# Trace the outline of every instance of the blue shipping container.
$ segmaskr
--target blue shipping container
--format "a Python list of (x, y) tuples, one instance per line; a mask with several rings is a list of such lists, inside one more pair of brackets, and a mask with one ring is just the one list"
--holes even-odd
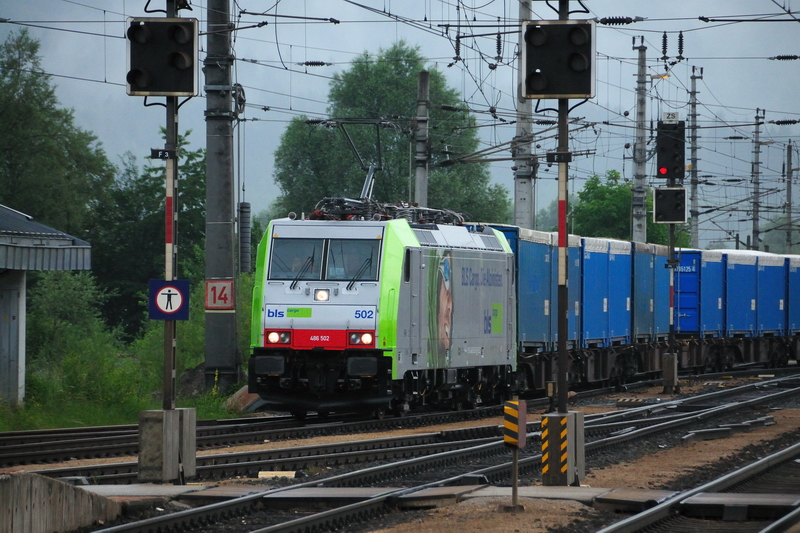
[(668, 247), (661, 245), (654, 245), (655, 258), (654, 273), (654, 331), (657, 340), (663, 340), (668, 338), (670, 321), (669, 320), (670, 305), (669, 296), (669, 270), (667, 267), (668, 251)]
[(756, 308), (757, 322), (757, 335), (762, 336), (766, 334), (779, 335), (785, 334), (787, 322), (786, 290), (787, 284), (787, 257), (783, 255), (771, 254), (762, 252), (757, 254), (757, 304)]
[[(569, 303), (568, 326), (568, 343), (570, 347), (577, 348), (581, 337), (581, 310), (582, 294), (581, 271), (582, 263), (581, 258), (582, 254), (581, 241), (581, 237), (574, 235), (569, 235), (568, 244), (568, 299)], [(553, 243), (557, 245), (557, 236), (555, 234)], [(555, 271), (554, 278), (557, 284), (557, 271)], [(554, 252), (557, 256), (557, 246)], [(555, 334), (553, 338), (558, 338)], [(553, 324), (557, 323), (554, 319)]]
[(756, 291), (756, 256), (739, 251), (723, 250), (725, 269), (725, 282), (724, 301), (726, 325), (726, 331), (728, 335), (741, 335), (748, 337), (755, 335), (756, 325), (756, 305), (757, 300)]
[(548, 233), (519, 228), (517, 251), (518, 293), (518, 340), (525, 346), (539, 346), (550, 350), (551, 337), (552, 303), (554, 297), (551, 293), (552, 262), (551, 235)]
[(676, 332), (703, 336), (718, 337), (723, 334), (724, 326), (723, 301), (724, 295), (724, 273), (721, 251), (681, 250), (675, 282)]
[(800, 255), (794, 255), (789, 257), (788, 276), (788, 296), (787, 294), (789, 316), (788, 314), (788, 334), (793, 335), (800, 333)]
[(614, 344), (630, 344), (632, 280), (631, 282), (632, 268), (631, 243), (626, 241), (609, 240), (609, 295), (608, 332), (609, 340)]
[(649, 342), (654, 339), (655, 318), (654, 307), (654, 282), (655, 254), (654, 245), (637, 242), (633, 242), (633, 276), (632, 281), (633, 285), (632, 296), (633, 302), (632, 325), (632, 337), (637, 342)]
[(608, 283), (609, 275), (608, 270), (609, 257), (607, 240), (592, 238), (582, 238), (582, 315), (581, 342), (584, 347), (594, 346), (603, 347), (608, 346), (609, 342), (608, 337)]

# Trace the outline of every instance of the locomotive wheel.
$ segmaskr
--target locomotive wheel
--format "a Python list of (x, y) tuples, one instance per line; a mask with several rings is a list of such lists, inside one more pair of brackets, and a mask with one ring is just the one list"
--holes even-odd
[(385, 407), (379, 407), (372, 413), (374, 418), (378, 420), (383, 420), (385, 417), (386, 411)]

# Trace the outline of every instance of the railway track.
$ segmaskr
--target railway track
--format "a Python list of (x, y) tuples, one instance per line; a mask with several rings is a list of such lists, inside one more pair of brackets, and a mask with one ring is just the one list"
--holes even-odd
[[(345, 418), (328, 420), (313, 419), (302, 422), (290, 417), (240, 419), (201, 424), (197, 428), (197, 448), (203, 450), (239, 445), (258, 444), (267, 440), (276, 441), (330, 435), (354, 434), (395, 429), (399, 427), (420, 427), (448, 422), (483, 418), (498, 415), (502, 409), (501, 405), (466, 411), (432, 413), (379, 420), (349, 420)], [(113, 426), (99, 428), (80, 428), (76, 431), (65, 429), (24, 432), (12, 432), (0, 434), (0, 467), (61, 462), (79, 459), (90, 459), (138, 454), (138, 426)]]
[[(387, 460), (415, 453), (410, 449), (405, 452), (404, 447), (423, 446), (419, 452), (424, 453), (444, 445), (464, 447), (455, 442), (476, 439), (498, 438), (503, 435), (500, 426), (484, 426), (438, 434), (426, 434), (417, 436), (353, 442), (342, 444), (197, 456), (197, 479), (202, 481), (232, 478), (237, 476), (254, 477), (262, 470), (304, 470), (312, 466), (364, 463), (375, 459), (376, 454)], [(701, 420), (704, 413), (697, 413), (699, 408), (708, 411), (732, 395), (754, 394), (765, 387), (779, 386), (785, 379), (771, 384), (754, 384), (686, 399), (644, 405), (610, 413), (587, 416), (585, 433), (588, 438), (599, 438), (674, 420), (683, 420), (689, 411)], [(94, 484), (124, 484), (137, 482), (137, 461), (58, 468), (33, 471), (40, 474), (60, 478), (84, 478)], [(535, 440), (538, 429), (538, 420), (529, 423), (529, 431)], [(330, 430), (322, 428), (319, 434), (325, 435)], [(301, 436), (309, 436), (307, 427)], [(434, 415), (438, 420), (442, 415)]]
[[(419, 427), (451, 421), (478, 419), (500, 414), (500, 407), (484, 407), (474, 410), (453, 412), (421, 413), (401, 418), (388, 418), (381, 420), (349, 419), (345, 417), (313, 418), (303, 421), (287, 416), (265, 418), (257, 417), (226, 420), (199, 421), (197, 428), (197, 448), (203, 450), (238, 445), (257, 444), (267, 440), (275, 441), (319, 436), (391, 430), (400, 427)], [(138, 425), (133, 425), (110, 426), (9, 432), (0, 433), (0, 467), (53, 463), (81, 459), (90, 459), (136, 455), (138, 451)], [(613, 389), (596, 389), (579, 393), (578, 398), (586, 398), (607, 393)], [(727, 374), (736, 377), (757, 375), (760, 370), (751, 369)], [(529, 405), (536, 408), (544, 408), (550, 403), (548, 399), (529, 400)], [(654, 380), (631, 384), (626, 387), (631, 390), (661, 382)], [(706, 379), (716, 379), (722, 374), (708, 374), (700, 377)], [(781, 369), (776, 375), (785, 372), (796, 372), (796, 369)]]
[(796, 506), (800, 497), (800, 444), (796, 444), (710, 482), (688, 491), (682, 492), (654, 507), (601, 530), (600, 533), (677, 532), (691, 531), (726, 532), (731, 531), (773, 533), (786, 531), (800, 522), (800, 509)]
[[(465, 483), (506, 483), (512, 474), (507, 450), (499, 437), (494, 442), (468, 443), (462, 448), (443, 451), (355, 470), (346, 467), (338, 474), (268, 490), (226, 502), (196, 508), (132, 524), (127, 524), (101, 530), (106, 533), (166, 531), (188, 529), (195, 531), (214, 531), (216, 526), (202, 526), (227, 518), (234, 518), (225, 522), (226, 531), (269, 533), (284, 532), (319, 531), (371, 519), (392, 509), (401, 498), (426, 489)], [(634, 444), (643, 439), (670, 432), (684, 432), (705, 428), (722, 420), (740, 420), (752, 415), (750, 408), (758, 403), (777, 403), (800, 394), (799, 387), (779, 389), (779, 380), (760, 387), (762, 394), (739, 401), (721, 401), (733, 391), (724, 391), (695, 399), (707, 403), (717, 400), (717, 405), (706, 405), (703, 409), (685, 413), (667, 413), (662, 417), (654, 416), (652, 406), (630, 409), (616, 415), (594, 416), (587, 420), (587, 437), (591, 434), (604, 435), (587, 438), (586, 452), (588, 460), (607, 451)], [(297, 518), (280, 513), (261, 511), (261, 503), (281, 492), (303, 488), (369, 486), (373, 487), (386, 485), (385, 490), (364, 501)], [(541, 457), (535, 445), (529, 445), (527, 454), (519, 460), (520, 476), (536, 478), (540, 467)], [(247, 528), (232, 529), (234, 524), (254, 521), (264, 526), (257, 529)], [(749, 394), (754, 387), (744, 387), (739, 393)], [(658, 405), (658, 409), (676, 410), (669, 405)], [(620, 422), (629, 424), (628, 428), (619, 429)]]

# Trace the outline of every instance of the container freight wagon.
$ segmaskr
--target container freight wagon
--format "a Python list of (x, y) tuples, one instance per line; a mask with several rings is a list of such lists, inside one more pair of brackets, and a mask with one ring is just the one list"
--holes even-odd
[(787, 293), (789, 268), (787, 256), (756, 251), (738, 251), (737, 254), (755, 257), (756, 280), (755, 293), (755, 315), (756, 331), (753, 339), (745, 343), (742, 353), (742, 360), (754, 362), (766, 362), (772, 365), (784, 365), (789, 359), (790, 345), (785, 342), (789, 310)]
[[(523, 389), (544, 391), (548, 381), (556, 381), (555, 353), (558, 347), (558, 257), (557, 234), (503, 225), (491, 225), (504, 234), (515, 254), (515, 265), (518, 295), (517, 302), (517, 333), (519, 356), (518, 379)], [(567, 344), (569, 350), (576, 350), (580, 343), (581, 295), (581, 238), (570, 234), (568, 253), (568, 310)]]

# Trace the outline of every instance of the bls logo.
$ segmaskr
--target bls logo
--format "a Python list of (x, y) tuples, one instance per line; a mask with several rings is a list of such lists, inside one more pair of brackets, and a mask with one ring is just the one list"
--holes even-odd
[(267, 314), (267, 318), (281, 318), (285, 316), (285, 312), (275, 309), (268, 309), (266, 310)]

